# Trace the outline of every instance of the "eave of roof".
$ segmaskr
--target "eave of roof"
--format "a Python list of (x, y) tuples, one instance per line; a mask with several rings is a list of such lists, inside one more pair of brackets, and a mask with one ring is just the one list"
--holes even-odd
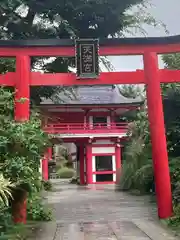
[(80, 106), (85, 106), (92, 105), (97, 106), (112, 105), (116, 106), (121, 105), (135, 105), (135, 104), (139, 105), (143, 103), (144, 101), (140, 98), (142, 97), (131, 98), (127, 98), (122, 95), (119, 90), (117, 86), (113, 85), (108, 85), (104, 86), (104, 85), (99, 86), (95, 85), (96, 86), (79, 86), (76, 90), (76, 98), (70, 99), (67, 95), (62, 92), (60, 92), (58, 96), (58, 100), (54, 101), (51, 99), (42, 99), (41, 105), (51, 105), (58, 106), (56, 105), (65, 106), (75, 106), (73, 105)]

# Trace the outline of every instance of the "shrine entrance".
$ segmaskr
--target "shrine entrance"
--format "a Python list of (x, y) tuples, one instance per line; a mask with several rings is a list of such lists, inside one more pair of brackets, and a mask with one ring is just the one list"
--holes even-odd
[[(76, 43), (72, 40), (51, 40), (8, 41), (0, 40), (0, 56), (7, 57), (16, 57), (16, 72), (12, 73), (8, 73), (0, 76), (0, 85), (14, 87), (16, 91), (15, 100), (15, 121), (25, 121), (29, 119), (30, 111), (30, 86), (54, 86), (95, 85), (118, 84), (146, 84), (147, 94), (148, 113), (152, 145), (152, 155), (154, 171), (158, 211), (159, 218), (167, 218), (172, 216), (172, 205), (171, 186), (168, 162), (168, 158), (164, 122), (162, 101), (160, 83), (169, 83), (180, 82), (180, 70), (158, 69), (158, 54), (180, 52), (180, 36), (173, 37), (152, 38), (108, 39), (101, 39), (99, 45), (99, 50), (97, 40), (80, 41)], [(80, 64), (78, 68), (77, 75), (73, 73), (44, 74), (30, 71), (30, 57), (35, 56), (56, 56), (71, 57), (76, 55), (77, 65)], [(139, 70), (132, 72), (116, 72), (98, 73), (97, 65), (98, 57), (98, 51), (100, 56), (121, 55), (142, 55), (144, 60), (144, 70)], [(87, 52), (87, 50), (93, 52), (94, 60), (89, 64), (85, 64), (81, 58), (83, 53)], [(21, 98), (25, 99), (23, 103), (19, 101)], [(88, 145), (86, 151), (88, 152)]]
[[(116, 177), (114, 173), (112, 171), (116, 169), (115, 164), (116, 166), (115, 160), (115, 156), (113, 155), (102, 155), (100, 156), (96, 155), (98, 156), (93, 156), (92, 162), (93, 160), (93, 164), (95, 167), (95, 172), (97, 172), (97, 173), (95, 177), (97, 178), (95, 179), (97, 183), (100, 182), (104, 182), (104, 183), (108, 182), (112, 182), (114, 177)], [(105, 173), (108, 172), (110, 173)]]

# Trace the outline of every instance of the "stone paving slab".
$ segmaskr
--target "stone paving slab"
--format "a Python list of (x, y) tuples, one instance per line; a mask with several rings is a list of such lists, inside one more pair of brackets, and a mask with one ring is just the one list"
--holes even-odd
[(53, 207), (55, 222), (43, 224), (41, 229), (34, 240), (93, 240), (153, 240), (173, 240), (178, 239), (173, 236), (159, 224), (156, 213), (156, 207), (152, 204), (149, 203), (149, 196), (131, 196), (121, 192), (115, 192), (114, 189), (106, 186), (99, 188), (93, 187), (78, 187), (75, 185), (71, 185), (60, 182), (54, 184), (55, 188), (55, 192), (52, 192), (47, 195), (46, 202)]
[(75, 224), (77, 223), (67, 225), (59, 224), (54, 223), (47, 226), (47, 224), (44, 225), (37, 235), (36, 239), (43, 240), (43, 239), (48, 240), (61, 240), (59, 239), (66, 240), (96, 240), (94, 239), (101, 240), (130, 240), (135, 239), (146, 240), (150, 239), (145, 233), (140, 230), (137, 226), (130, 222), (116, 222), (108, 223), (102, 222), (90, 223), (86, 222), (88, 223), (83, 223)]
[(134, 220), (134, 224), (144, 232), (151, 238), (149, 239), (158, 240), (176, 240), (180, 238), (174, 236), (168, 231), (164, 228), (160, 226), (159, 222), (155, 221), (150, 221)]
[(176, 240), (180, 238), (172, 236), (168, 231), (156, 224), (150, 221), (144, 221), (138, 220), (136, 221), (130, 221), (108, 222), (100, 222), (90, 223), (88, 222), (82, 223), (66, 224), (48, 223), (43, 224), (41, 229), (34, 240), (76, 240), (124, 240)]

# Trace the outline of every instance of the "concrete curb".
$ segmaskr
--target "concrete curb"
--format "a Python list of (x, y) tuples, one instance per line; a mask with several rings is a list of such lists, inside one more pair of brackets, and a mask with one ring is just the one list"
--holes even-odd
[(154, 222), (146, 220), (142, 219), (144, 220), (133, 220), (133, 223), (151, 239), (154, 240), (162, 240), (166, 239), (167, 240), (176, 240), (180, 239), (174, 236), (170, 235), (170, 234), (167, 230), (162, 227), (158, 221), (156, 222)]

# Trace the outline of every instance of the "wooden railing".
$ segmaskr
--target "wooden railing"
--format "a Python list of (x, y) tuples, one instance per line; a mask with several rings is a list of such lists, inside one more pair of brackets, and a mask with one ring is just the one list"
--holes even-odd
[(84, 123), (62, 123), (58, 124), (46, 124), (48, 125), (44, 126), (44, 130), (49, 133), (55, 133), (53, 134), (60, 133), (66, 134), (65, 133), (70, 134), (81, 133), (79, 134), (88, 133), (95, 133), (112, 132), (116, 133), (117, 132), (123, 133), (127, 132), (128, 126), (128, 124), (126, 123), (107, 123), (109, 124), (103, 123), (94, 124)]

